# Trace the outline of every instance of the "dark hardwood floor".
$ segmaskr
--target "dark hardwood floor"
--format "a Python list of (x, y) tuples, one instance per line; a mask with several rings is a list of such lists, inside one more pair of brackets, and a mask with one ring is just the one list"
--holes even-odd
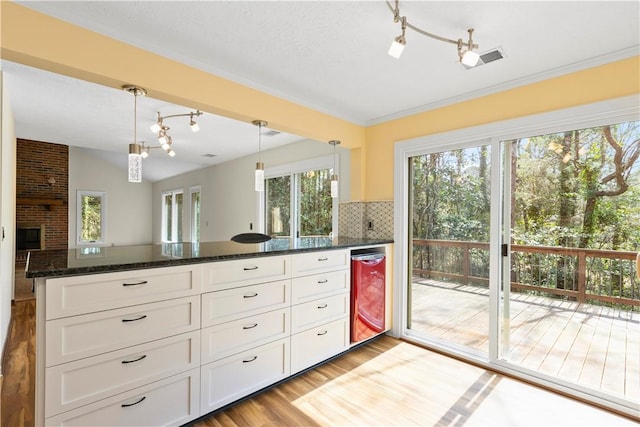
[(29, 427), (34, 426), (35, 384), (35, 299), (16, 301), (12, 306), (12, 319), (8, 335), (5, 355), (3, 361), (3, 380), (1, 398), (1, 419), (3, 427)]

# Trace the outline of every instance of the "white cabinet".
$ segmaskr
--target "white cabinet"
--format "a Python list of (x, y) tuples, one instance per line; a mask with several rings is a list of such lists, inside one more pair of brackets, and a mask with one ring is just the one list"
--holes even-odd
[(292, 280), (291, 343), (291, 373), (293, 374), (310, 367), (347, 349), (349, 345), (350, 280), (350, 252), (343, 250), (296, 254), (292, 256), (292, 267), (294, 276)]
[(243, 259), (210, 263), (204, 265), (204, 278), (203, 289), (205, 292), (232, 288), (239, 286), (280, 280), (283, 279), (289, 279), (291, 273), (289, 256), (269, 256), (271, 257), (247, 258)]
[(199, 409), (198, 393), (199, 389), (199, 369), (194, 369), (111, 397), (47, 419), (45, 426), (161, 426), (179, 426), (198, 417)]
[(141, 343), (199, 329), (200, 325), (200, 300), (198, 296), (188, 297), (81, 315), (52, 320), (46, 323), (47, 344), (46, 353), (47, 367)]
[(186, 370), (198, 368), (200, 364), (199, 350), (200, 336), (199, 330), (189, 333), (175, 336), (76, 361), (55, 366), (46, 370), (46, 413), (57, 414), (105, 398)]
[(350, 275), (350, 250), (339, 249), (295, 253), (291, 255), (254, 257), (208, 263), (122, 272), (42, 279), (37, 281), (38, 298), (36, 412), (36, 424), (73, 426), (102, 425), (182, 425), (349, 349)]
[(44, 334), (39, 335), (38, 345), (46, 343), (39, 351), (37, 373), (45, 378), (37, 386), (38, 393), (37, 403), (41, 416), (36, 424), (58, 425), (180, 425), (199, 416), (200, 363), (201, 265), (175, 267), (48, 279), (39, 285), (39, 297), (44, 295), (37, 328), (44, 329)]
[(275, 309), (290, 307), (290, 280), (240, 287), (202, 294), (202, 305), (203, 309), (202, 322), (203, 327), (209, 326)]
[(47, 284), (46, 315), (48, 320), (80, 314), (88, 313), (155, 301), (171, 299), (177, 297), (200, 294), (201, 278), (201, 267), (189, 265), (183, 266), (101, 274), (77, 276), (48, 279)]
[(294, 335), (291, 337), (291, 375), (296, 373), (321, 362), (344, 351), (348, 348), (350, 340), (349, 333), (349, 321), (347, 317), (342, 319), (325, 324)]
[(202, 366), (201, 375), (201, 413), (205, 414), (272, 384), (289, 376), (290, 372), (290, 364), (289, 337), (261, 346), (243, 352)]

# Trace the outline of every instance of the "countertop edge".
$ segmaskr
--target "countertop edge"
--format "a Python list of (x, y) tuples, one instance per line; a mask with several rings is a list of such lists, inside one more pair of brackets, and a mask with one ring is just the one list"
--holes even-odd
[(360, 248), (380, 246), (394, 243), (392, 239), (375, 239), (375, 241), (356, 243), (336, 244), (324, 247), (292, 248), (281, 250), (273, 250), (265, 252), (252, 252), (244, 253), (224, 254), (212, 256), (185, 258), (171, 258), (140, 262), (119, 263), (91, 266), (64, 267), (35, 270), (29, 270), (29, 263), (26, 264), (25, 277), (29, 279), (61, 277), (114, 272), (158, 268), (196, 264), (261, 257), (279, 256), (298, 253), (337, 250), (352, 248)]

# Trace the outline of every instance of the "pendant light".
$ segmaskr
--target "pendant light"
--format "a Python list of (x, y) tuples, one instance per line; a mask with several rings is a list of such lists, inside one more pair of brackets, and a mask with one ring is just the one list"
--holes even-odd
[(128, 165), (128, 181), (134, 183), (140, 183), (142, 180), (142, 146), (137, 141), (137, 97), (146, 95), (146, 90), (137, 86), (129, 85), (125, 85), (122, 89), (134, 95), (134, 112), (133, 135), (133, 142), (129, 144)]
[(255, 178), (255, 191), (260, 192), (264, 191), (264, 164), (261, 160), (261, 130), (263, 126), (267, 126), (268, 122), (260, 120), (255, 120), (251, 122), (253, 125), (258, 126), (259, 131), (258, 132), (259, 151), (258, 152), (258, 162), (256, 163)]
[(338, 140), (332, 140), (327, 143), (333, 146), (333, 173), (331, 176), (331, 197), (336, 199), (339, 195), (339, 187), (338, 176), (336, 166), (336, 145), (338, 145), (342, 142)]

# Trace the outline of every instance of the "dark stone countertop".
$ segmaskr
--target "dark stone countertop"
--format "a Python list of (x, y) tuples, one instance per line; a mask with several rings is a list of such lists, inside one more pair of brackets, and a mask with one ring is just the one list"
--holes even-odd
[(249, 244), (226, 241), (212, 242), (155, 244), (128, 246), (96, 247), (84, 247), (66, 250), (30, 251), (26, 269), (26, 278), (68, 276), (152, 268), (265, 256), (272, 256), (312, 251), (363, 247), (387, 244), (394, 241), (387, 239), (321, 238), (275, 239), (263, 243)]

